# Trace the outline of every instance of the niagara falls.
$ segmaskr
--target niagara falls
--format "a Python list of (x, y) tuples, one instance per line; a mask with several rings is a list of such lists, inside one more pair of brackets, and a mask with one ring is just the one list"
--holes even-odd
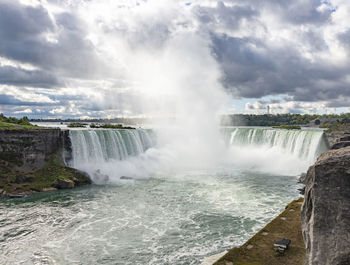
[(345, 0), (258, 1), (218, 0), (0, 0), (0, 265), (291, 265), (350, 265), (350, 259), (350, 45), (350, 4)]

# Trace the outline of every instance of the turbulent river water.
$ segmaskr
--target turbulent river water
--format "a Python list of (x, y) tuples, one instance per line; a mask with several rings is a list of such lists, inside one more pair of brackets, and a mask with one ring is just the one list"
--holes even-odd
[[(176, 172), (158, 170), (152, 157), (160, 153), (151, 150), (157, 147), (156, 135), (150, 130), (134, 130), (126, 131), (104, 130), (72, 130), (70, 134), (73, 152), (73, 160), (67, 162), (74, 167), (86, 170), (98, 184), (72, 190), (66, 190), (37, 194), (27, 198), (7, 200), (0, 199), (0, 264), (200, 264), (204, 257), (220, 252), (243, 243), (281, 211), (287, 203), (298, 196), (297, 176), (326, 148), (322, 138), (322, 131), (301, 130), (295, 131), (273, 130), (269, 128), (225, 128), (221, 131), (224, 141), (230, 150), (225, 160), (214, 168), (180, 170)], [(140, 173), (148, 166), (155, 170), (149, 170), (145, 176)], [(236, 154), (234, 159), (229, 157), (231, 153)], [(269, 159), (274, 161), (267, 166)]]

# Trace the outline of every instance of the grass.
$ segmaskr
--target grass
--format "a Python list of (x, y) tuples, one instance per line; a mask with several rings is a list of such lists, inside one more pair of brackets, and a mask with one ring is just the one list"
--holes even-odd
[(301, 130), (301, 127), (298, 125), (281, 125), (279, 126), (273, 126), (273, 128), (282, 129), (287, 129), (291, 130), (289, 129), (296, 130)]
[(72, 180), (76, 186), (92, 183), (88, 177), (76, 170), (65, 166), (57, 154), (52, 154), (43, 167), (33, 172), (19, 172), (14, 169), (17, 162), (12, 159), (10, 161), (0, 160), (0, 187), (8, 193), (27, 193), (33, 191), (42, 191), (48, 188), (56, 187), (58, 179), (68, 180)]
[(29, 121), (28, 117), (24, 117), (19, 119), (14, 117), (5, 117), (1, 112), (0, 115), (0, 129), (5, 129), (9, 130), (16, 129), (31, 129), (38, 128), (38, 126), (34, 125), (32, 125)]
[[(228, 253), (216, 262), (215, 265), (284, 265), (303, 265), (305, 257), (305, 248), (301, 230), (301, 206), (303, 199), (301, 198), (290, 203), (282, 213), (268, 224), (261, 230), (244, 244), (240, 247), (231, 249)], [(273, 247), (274, 241), (278, 238), (286, 238), (291, 240), (291, 244), (289, 248), (282, 257), (274, 252)], [(253, 246), (252, 248), (248, 249), (248, 245)]]
[(91, 123), (90, 128), (101, 128), (118, 129), (136, 129), (133, 127), (128, 126), (124, 126), (121, 124), (115, 124), (117, 125), (111, 124), (104, 124), (100, 125), (92, 124)]
[(67, 127), (72, 128), (86, 128), (87, 124), (83, 123), (72, 123), (72, 122), (68, 124)]
[(17, 124), (11, 123), (0, 121), (0, 131), (1, 129), (5, 130), (9, 130), (26, 129), (36, 129), (40, 128), (39, 126), (30, 124)]

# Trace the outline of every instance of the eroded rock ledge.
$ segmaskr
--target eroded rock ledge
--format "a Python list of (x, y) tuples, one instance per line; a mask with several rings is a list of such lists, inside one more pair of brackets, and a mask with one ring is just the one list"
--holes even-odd
[(15, 197), (21, 197), (35, 192), (66, 188), (71, 188), (82, 185), (91, 183), (90, 179), (88, 175), (75, 169), (67, 167), (64, 162), (65, 159), (69, 159), (70, 151), (70, 141), (68, 135), (68, 131), (63, 131), (59, 129), (41, 129), (25, 130), (21, 129), (17, 130), (0, 130), (0, 196)]
[(338, 149), (329, 151), (321, 155), (315, 164), (309, 168), (306, 178), (305, 200), (302, 209), (302, 230), (307, 252), (307, 265), (345, 265), (350, 264), (350, 146)]

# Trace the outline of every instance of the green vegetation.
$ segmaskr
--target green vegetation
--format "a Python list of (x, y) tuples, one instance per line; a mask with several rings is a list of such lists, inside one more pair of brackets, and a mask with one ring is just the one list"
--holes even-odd
[(104, 124), (100, 125), (92, 124), (91, 123), (90, 128), (101, 128), (118, 129), (136, 129), (133, 127), (128, 126), (124, 126), (121, 124), (115, 124), (117, 125), (111, 124)]
[(57, 155), (52, 155), (49, 161), (41, 168), (35, 172), (34, 172), (32, 176), (33, 180), (30, 184), (30, 189), (37, 191), (41, 191), (45, 188), (52, 187), (56, 187), (58, 179), (65, 180), (70, 180), (79, 185), (87, 184), (91, 183), (87, 176), (82, 174), (75, 169), (64, 166), (62, 161), (58, 157)]
[(282, 125), (278, 126), (273, 126), (273, 128), (281, 129), (296, 130), (301, 130), (301, 127), (298, 125)]
[(65, 166), (57, 154), (52, 154), (43, 167), (33, 172), (23, 172), (16, 170), (16, 166), (20, 166), (22, 163), (22, 155), (14, 153), (10, 154), (1, 153), (3, 154), (0, 158), (0, 189), (4, 190), (8, 194), (29, 194), (35, 191), (42, 191), (50, 189), (56, 189), (59, 179), (67, 181), (73, 181), (76, 186), (92, 183), (88, 177), (76, 170)]
[[(284, 265), (288, 264), (299, 265), (304, 265), (305, 249), (301, 228), (301, 206), (304, 199), (301, 198), (290, 203), (282, 213), (267, 225), (243, 245), (240, 247), (231, 249), (228, 253), (216, 262), (215, 265), (235, 264), (240, 265)], [(291, 244), (289, 248), (282, 257), (274, 253), (273, 244), (277, 238), (286, 238), (291, 240)]]
[(239, 114), (223, 115), (221, 120), (223, 125), (227, 125), (244, 126), (269, 126), (292, 125), (306, 125), (313, 122), (317, 126), (323, 123), (328, 120), (332, 123), (337, 121), (342, 122), (350, 123), (350, 112), (345, 114), (326, 114), (322, 115), (314, 114), (280, 114), (270, 115), (266, 114), (262, 115), (246, 114)]
[(1, 112), (0, 115), (0, 129), (6, 129), (10, 130), (15, 129), (34, 129), (39, 127), (35, 125), (32, 125), (27, 117), (24, 117), (20, 119), (18, 119), (14, 117), (5, 117)]
[(85, 123), (76, 123), (70, 122), (67, 127), (72, 128), (86, 128), (87, 124)]
[(343, 131), (350, 130), (350, 122), (347, 121), (349, 120), (344, 120), (342, 121), (337, 121), (333, 123), (325, 123), (320, 125), (319, 127), (322, 128), (327, 128), (326, 132), (332, 132)]

